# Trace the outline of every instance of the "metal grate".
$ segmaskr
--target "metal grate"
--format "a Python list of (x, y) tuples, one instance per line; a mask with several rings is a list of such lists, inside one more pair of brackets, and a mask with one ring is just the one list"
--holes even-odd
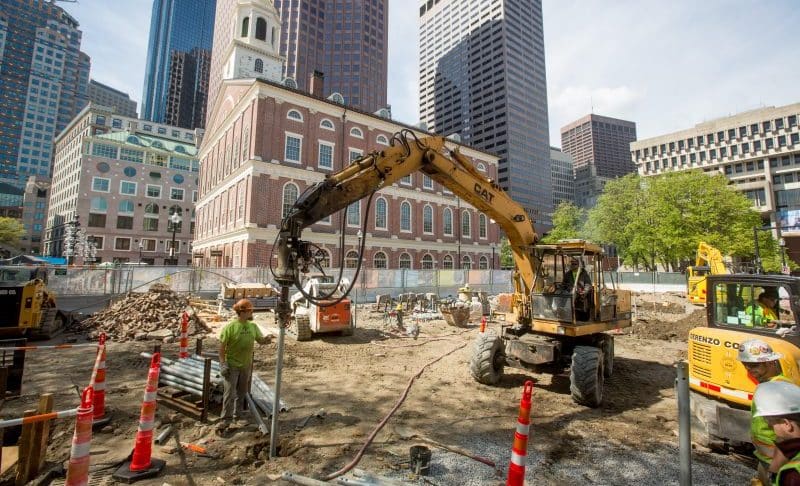
[(694, 342), (690, 342), (689, 350), (689, 354), (694, 362), (699, 363), (705, 364), (710, 366), (712, 362), (712, 354), (711, 347), (707, 345), (699, 343)]

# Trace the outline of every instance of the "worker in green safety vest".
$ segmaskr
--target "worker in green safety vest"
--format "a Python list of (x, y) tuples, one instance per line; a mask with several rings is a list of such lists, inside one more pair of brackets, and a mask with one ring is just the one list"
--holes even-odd
[(774, 381), (759, 385), (754, 394), (753, 402), (757, 410), (756, 417), (765, 419), (773, 431), (776, 437), (776, 445), (785, 457), (789, 458), (772, 477), (772, 484), (776, 486), (800, 486), (800, 387), (792, 383), (781, 381)]
[[(781, 354), (774, 351), (770, 345), (761, 339), (750, 339), (739, 345), (738, 359), (745, 367), (750, 378), (758, 383), (756, 390), (766, 382), (783, 381), (791, 382), (791, 380), (783, 375), (779, 360), (783, 358)], [(765, 420), (757, 415), (757, 409), (755, 402), (751, 402), (751, 438), (754, 448), (754, 454), (758, 460), (757, 476), (763, 485), (769, 484), (770, 475), (776, 473), (786, 459), (775, 447), (775, 434)]]
[(745, 311), (749, 319), (747, 321), (747, 327), (775, 327), (774, 321), (778, 319), (776, 305), (779, 299), (778, 292), (773, 288), (768, 288), (759, 295), (756, 303), (747, 307)]

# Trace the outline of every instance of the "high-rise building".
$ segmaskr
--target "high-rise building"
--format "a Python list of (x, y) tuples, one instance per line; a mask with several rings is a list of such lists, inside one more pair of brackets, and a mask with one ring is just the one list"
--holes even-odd
[(90, 60), (80, 49), (82, 35), (78, 22), (54, 2), (38, 0), (3, 0), (0, 10), (0, 108), (0, 180), (23, 189), (30, 175), (49, 176), (54, 138), (87, 103)]
[(634, 122), (593, 114), (589, 114), (561, 128), (562, 151), (569, 154), (573, 157), (576, 170), (589, 165), (595, 165), (597, 176), (608, 178), (620, 177), (636, 171), (636, 166), (630, 159), (630, 143), (636, 141), (636, 126)]
[(153, 0), (149, 42), (142, 102), (142, 118), (157, 123), (164, 123), (191, 129), (204, 127), (206, 106), (208, 98), (208, 64), (213, 41), (214, 20), (216, 0)]
[(46, 219), (50, 185), (50, 180), (48, 177), (38, 176), (30, 176), (25, 186), (21, 219), (25, 232), (20, 241), (20, 250), (25, 253), (34, 255), (41, 254), (42, 248), (42, 240)]
[(562, 152), (559, 148), (551, 147), (550, 151), (551, 163), (551, 176), (553, 192), (553, 208), (557, 207), (562, 202), (575, 202), (575, 185), (573, 160), (571, 156)]
[(118, 114), (126, 117), (137, 118), (137, 102), (129, 98), (129, 94), (120, 91), (92, 79), (89, 84), (88, 93), (89, 101), (98, 105), (115, 108)]
[(445, 135), (458, 133), (465, 144), (495, 153), (501, 156), (498, 183), (509, 192), (512, 198), (527, 209), (537, 225), (547, 226), (551, 223), (552, 197), (542, 10), (542, 0), (424, 0), (419, 3), (420, 41), (420, 117), (430, 130)]

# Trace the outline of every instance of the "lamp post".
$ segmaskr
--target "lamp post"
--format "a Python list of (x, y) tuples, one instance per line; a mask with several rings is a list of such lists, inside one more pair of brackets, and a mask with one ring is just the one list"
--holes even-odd
[(490, 246), (492, 251), (491, 270), (495, 270), (495, 253), (496, 245), (495, 243), (491, 243)]
[(177, 265), (176, 253), (175, 248), (177, 227), (181, 224), (182, 220), (181, 216), (175, 211), (169, 218), (169, 220), (172, 224), (172, 239), (170, 251), (170, 261), (172, 265)]
[(782, 264), (782, 273), (787, 274), (789, 274), (788, 268), (786, 264), (786, 254), (785, 250), (786, 246), (786, 242), (784, 238), (780, 236), (779, 241), (780, 249)]
[(138, 245), (139, 255), (138, 263), (142, 264), (141, 263), (142, 259), (142, 251), (144, 246), (142, 241), (139, 241)]

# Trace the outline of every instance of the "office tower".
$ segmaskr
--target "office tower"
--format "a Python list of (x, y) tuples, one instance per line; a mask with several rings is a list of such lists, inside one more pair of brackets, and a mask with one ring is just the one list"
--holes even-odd
[(572, 157), (568, 154), (564, 153), (559, 149), (555, 147), (551, 147), (550, 151), (551, 163), (551, 176), (553, 191), (553, 208), (557, 207), (562, 202), (575, 202), (575, 189), (574, 166)]
[(154, 0), (153, 5), (142, 104), (142, 118), (153, 122), (170, 124), (190, 129), (203, 128), (208, 92), (208, 61), (212, 46), (216, 0)]
[(594, 165), (598, 177), (612, 178), (619, 177), (636, 171), (636, 165), (631, 161), (630, 152), (630, 143), (636, 141), (636, 126), (634, 122), (593, 114), (589, 114), (561, 128), (562, 151), (573, 156), (576, 171), (588, 165)]
[(98, 105), (115, 108), (117, 114), (127, 117), (137, 118), (137, 103), (133, 100), (131, 100), (129, 95), (92, 79), (89, 84), (88, 93), (89, 101)]
[(90, 60), (80, 49), (82, 35), (77, 21), (55, 3), (36, 0), (3, 0), (0, 10), (0, 113), (0, 180), (23, 189), (30, 175), (49, 176), (54, 137), (60, 132), (87, 102)]
[(420, 41), (420, 117), (429, 129), (443, 135), (458, 133), (464, 143), (501, 156), (498, 182), (515, 200), (526, 208), (540, 227), (549, 225), (552, 209), (552, 195), (542, 12), (542, 0), (428, 0), (419, 2)]

